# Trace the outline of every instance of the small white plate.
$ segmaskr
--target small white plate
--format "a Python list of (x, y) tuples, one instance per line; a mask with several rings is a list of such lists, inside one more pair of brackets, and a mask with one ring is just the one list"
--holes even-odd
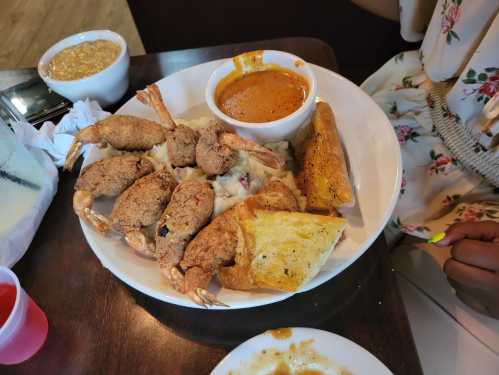
[[(399, 145), (394, 131), (387, 117), (374, 101), (356, 85), (336, 73), (310, 63), (318, 83), (317, 96), (330, 104), (334, 112), (339, 131), (346, 150), (356, 198), (356, 206), (341, 211), (347, 220), (346, 237), (334, 250), (317, 276), (308, 283), (300, 292), (309, 291), (336, 276), (361, 256), (377, 238), (390, 217), (398, 197), (401, 181), (401, 158)], [(202, 308), (169, 286), (155, 262), (138, 256), (120, 239), (115, 236), (103, 236), (81, 220), (83, 232), (90, 246), (103, 265), (124, 282), (143, 293), (162, 301), (189, 307)], [(204, 88), (213, 70), (227, 60), (217, 60), (192, 67), (173, 74), (156, 82), (170, 111), (175, 118), (194, 116), (193, 107), (197, 117), (210, 114), (204, 99)], [(266, 290), (240, 291), (220, 288), (214, 280), (209, 288), (222, 301), (232, 308), (247, 308), (269, 304), (289, 298), (293, 293), (274, 292)], [(116, 113), (133, 115), (158, 121), (153, 111), (133, 97)], [(94, 162), (102, 157), (99, 148), (91, 147), (84, 165)], [(110, 202), (99, 200), (94, 204), (97, 212), (110, 212)], [(213, 305), (212, 309), (227, 309)]]
[[(231, 352), (216, 366), (210, 375), (225, 375), (229, 374), (238, 375), (266, 375), (271, 373), (281, 360), (282, 354), (278, 360), (268, 361), (263, 358), (274, 357), (275, 351), (285, 352), (288, 356), (292, 344), (297, 348), (294, 353), (300, 352), (299, 347), (305, 345), (306, 351), (325, 357), (326, 361), (319, 360), (314, 363), (308, 363), (309, 369), (316, 369), (327, 375), (344, 375), (348, 374), (357, 375), (391, 375), (391, 371), (373, 355), (355, 343), (341, 336), (322, 330), (307, 328), (291, 328), (291, 337), (284, 339), (278, 339), (269, 331), (254, 337), (241, 344)], [(293, 354), (296, 364), (304, 358)], [(262, 355), (262, 351), (267, 352)]]

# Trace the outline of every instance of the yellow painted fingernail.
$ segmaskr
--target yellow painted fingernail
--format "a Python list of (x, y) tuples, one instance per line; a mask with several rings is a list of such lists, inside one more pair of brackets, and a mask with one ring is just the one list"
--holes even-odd
[(446, 235), (446, 233), (444, 232), (440, 232), (432, 236), (428, 241), (429, 244), (434, 244), (444, 239)]

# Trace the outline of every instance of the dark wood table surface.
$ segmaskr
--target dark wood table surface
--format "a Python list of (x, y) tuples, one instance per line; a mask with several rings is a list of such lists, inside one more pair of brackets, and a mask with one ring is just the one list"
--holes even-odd
[[(338, 276), (314, 290), (296, 295), (286, 301), (252, 309), (222, 311), (191, 309), (160, 302), (128, 287), (102, 266), (87, 244), (71, 206), (74, 182), (78, 174), (74, 173), (60, 173), (59, 189), (27, 253), (14, 268), (23, 286), (45, 312), (49, 321), (49, 333), (46, 343), (36, 355), (24, 363), (16, 366), (0, 366), (0, 374), (208, 374), (231, 349), (248, 338), (269, 329), (286, 326), (316, 327), (340, 334), (359, 344), (379, 358), (393, 373), (406, 375), (422, 373), (405, 311), (397, 286), (384, 240), (382, 235), (359, 260)], [(132, 58), (130, 90), (122, 102), (131, 97), (135, 90), (183, 68), (214, 59), (228, 57), (251, 49), (277, 49), (291, 52), (311, 62), (338, 72), (334, 51), (327, 44), (312, 38), (288, 38), (274, 40), (151, 54)], [(23, 70), (18, 74), (29, 75), (29, 71)], [(15, 72), (8, 72), (9, 77), (15, 76)]]

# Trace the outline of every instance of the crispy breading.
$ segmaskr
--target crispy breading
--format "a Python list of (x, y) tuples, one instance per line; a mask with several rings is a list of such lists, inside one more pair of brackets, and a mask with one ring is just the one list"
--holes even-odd
[[(112, 115), (98, 122), (92, 126), (97, 132), (100, 137), (94, 142), (82, 139), (88, 143), (94, 143), (107, 142), (115, 148), (121, 150), (148, 150), (158, 144), (165, 142), (166, 138), (166, 133), (164, 128), (159, 124), (149, 120), (128, 115)], [(79, 134), (84, 134), (85, 129)]]
[(228, 171), (237, 161), (237, 152), (226, 145), (220, 143), (218, 138), (220, 134), (231, 131), (219, 122), (217, 122), (205, 128), (200, 130), (200, 137), (196, 147), (196, 160), (198, 165), (208, 176), (222, 174)]
[(328, 211), (337, 207), (346, 206), (350, 206), (354, 204), (354, 197), (351, 184), (349, 178), (344, 154), (336, 126), (333, 113), (329, 105), (324, 102), (318, 102), (312, 123), (311, 136), (304, 144), (303, 169), (304, 167), (304, 185), (307, 198), (307, 208), (311, 210), (321, 210)]
[(74, 189), (84, 191), (91, 193), (93, 197), (105, 196), (112, 197), (119, 195), (135, 181), (141, 177), (154, 171), (152, 163), (147, 159), (139, 156), (129, 155), (123, 155), (100, 160), (83, 168), (75, 184)]
[(89, 143), (103, 145), (109, 144), (114, 148), (123, 151), (142, 151), (149, 150), (154, 146), (165, 142), (167, 130), (160, 125), (152, 121), (134, 116), (124, 115), (112, 115), (96, 123), (81, 130), (75, 135), (75, 139), (67, 153), (64, 166), (64, 170), (72, 170), (74, 164), (79, 157), (82, 145)]
[(257, 192), (257, 194), (249, 197), (241, 204), (234, 206), (233, 213), (239, 221), (240, 220), (253, 215), (253, 211), (257, 209), (285, 210), (288, 211), (297, 211), (300, 209), (298, 201), (292, 190), (284, 183), (279, 179), (271, 179)]
[(158, 229), (165, 225), (168, 227), (168, 232), (173, 232), (182, 237), (188, 237), (194, 234), (200, 228), (206, 224), (210, 217), (213, 210), (214, 200), (215, 195), (210, 183), (204, 180), (191, 179), (181, 183), (175, 189), (171, 199), (158, 224)]
[(175, 178), (165, 169), (161, 169), (138, 180), (121, 194), (116, 201), (111, 214), (113, 225), (117, 230), (122, 231), (127, 228), (132, 227), (138, 228), (150, 225), (157, 221), (166, 207), (177, 184)]
[(233, 260), (235, 250), (238, 242), (238, 229), (237, 222), (234, 221), (231, 209), (213, 219), (211, 223), (199, 232), (195, 238), (188, 244), (183, 258), (180, 264), (182, 269), (186, 270), (192, 267), (197, 266), (207, 271), (214, 272), (220, 266)]
[[(253, 216), (256, 209), (278, 210), (298, 210), (297, 199), (291, 190), (280, 180), (276, 179), (270, 181), (254, 195), (213, 219), (211, 223), (201, 230), (193, 240), (187, 246), (180, 265), (187, 275), (191, 268), (196, 267), (203, 269), (206, 273), (211, 275), (220, 269), (220, 273), (229, 273), (238, 272), (237, 269), (228, 269), (235, 262), (241, 267), (242, 263), (238, 261), (244, 258), (239, 252), (244, 241), (239, 223), (243, 219)], [(202, 288), (207, 287), (203, 284)]]
[(196, 131), (184, 125), (178, 125), (173, 129), (168, 131), (168, 135), (166, 139), (169, 159), (173, 167), (181, 167), (196, 165), (196, 147), (199, 137), (199, 133)]
[(210, 184), (206, 181), (193, 179), (184, 181), (177, 186), (167, 207), (161, 216), (157, 226), (156, 235), (156, 256), (162, 267), (172, 267), (177, 265), (183, 256), (185, 247), (190, 239), (207, 223), (213, 211), (214, 201), (214, 192)]

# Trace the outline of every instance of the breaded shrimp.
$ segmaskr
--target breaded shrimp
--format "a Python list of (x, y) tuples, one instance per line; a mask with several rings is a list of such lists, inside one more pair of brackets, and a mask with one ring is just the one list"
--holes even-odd
[(130, 186), (138, 179), (154, 171), (153, 165), (147, 158), (131, 155), (117, 156), (100, 160), (83, 168), (74, 186), (75, 192), (73, 199), (73, 207), (75, 212), (78, 216), (92, 224), (96, 229), (102, 232), (107, 232), (109, 225), (108, 221), (102, 216), (96, 213), (92, 209), (93, 201), (97, 198), (102, 196), (109, 197), (117, 196)]
[(208, 176), (224, 174), (232, 168), (237, 161), (238, 157), (237, 151), (240, 150), (248, 152), (270, 167), (276, 169), (283, 167), (284, 161), (277, 155), (270, 150), (250, 140), (244, 139), (233, 133), (233, 131), (219, 122), (215, 122), (208, 127), (200, 130), (200, 136), (196, 148), (196, 161), (198, 165)]
[(83, 129), (75, 136), (75, 140), (68, 152), (64, 166), (64, 170), (71, 170), (79, 156), (81, 147), (85, 144), (89, 143), (103, 145), (109, 144), (116, 149), (120, 150), (131, 151), (139, 150), (143, 151), (151, 149), (155, 145), (165, 142), (166, 138), (166, 131), (161, 125), (152, 121), (128, 115), (111, 115), (103, 120)]
[(151, 225), (157, 222), (168, 203), (177, 184), (175, 178), (164, 168), (163, 168), (138, 180), (120, 195), (116, 201), (111, 214), (111, 219), (113, 227), (118, 231), (123, 234), (127, 243), (135, 250), (143, 255), (154, 258), (155, 246), (154, 242), (150, 240), (144, 232), (142, 228)]
[(191, 179), (179, 184), (173, 193), (171, 200), (161, 217), (156, 230), (156, 256), (160, 265), (162, 272), (171, 284), (178, 290), (182, 291), (180, 286), (175, 284), (175, 280), (171, 275), (172, 270), (177, 267), (184, 253), (185, 247), (190, 240), (208, 221), (213, 211), (215, 194), (209, 182), (201, 180)]
[(182, 167), (194, 165), (196, 161), (195, 155), (195, 151), (199, 136), (198, 132), (188, 127), (181, 124), (176, 124), (169, 112), (162, 98), (160, 91), (156, 84), (151, 84), (144, 90), (137, 91), (137, 99), (154, 110), (163, 125), (167, 130), (166, 141), (168, 153), (168, 157), (173, 167)]
[(239, 225), (239, 221), (251, 215), (254, 209), (299, 211), (299, 203), (294, 193), (281, 181), (276, 179), (270, 181), (255, 195), (249, 198), (213, 219), (211, 223), (202, 229), (187, 246), (180, 264), (183, 274), (177, 268), (171, 269), (171, 276), (180, 290), (191, 298), (196, 303), (204, 306), (213, 304), (224, 305), (213, 294), (209, 293), (206, 289), (213, 275), (218, 272), (224, 272), (227, 279), (238, 273), (246, 266), (242, 264), (233, 263), (238, 260), (237, 256), (238, 248), (244, 244), (243, 235)]

